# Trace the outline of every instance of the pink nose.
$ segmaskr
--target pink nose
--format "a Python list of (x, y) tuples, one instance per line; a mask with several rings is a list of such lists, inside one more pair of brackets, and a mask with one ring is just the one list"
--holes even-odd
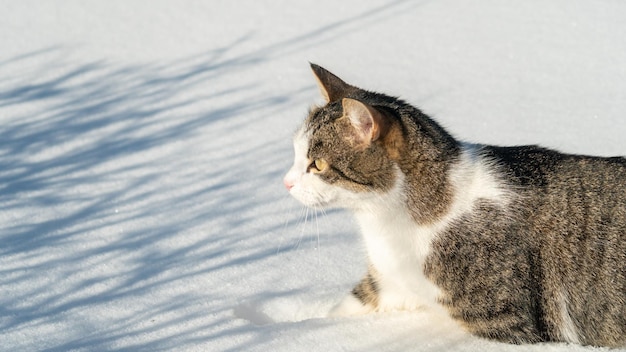
[(286, 177), (283, 181), (284, 185), (289, 192), (293, 186), (294, 186), (292, 182), (290, 182)]

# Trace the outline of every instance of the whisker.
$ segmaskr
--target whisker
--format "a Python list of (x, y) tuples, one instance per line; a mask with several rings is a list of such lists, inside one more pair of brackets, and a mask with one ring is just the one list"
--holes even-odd
[(296, 244), (295, 249), (301, 248), (300, 247), (300, 246), (304, 237), (305, 232), (309, 214), (309, 208), (305, 206), (303, 209), (304, 214), (304, 218), (300, 225), (301, 227), (300, 235)]
[[(289, 227), (293, 213), (296, 208), (289, 206), (289, 202), (287, 199), (291, 198), (289, 194), (286, 194), (283, 198), (279, 203), (283, 206), (283, 211), (280, 212), (284, 214), (286, 213), (280, 233), (279, 239), (276, 251), (276, 254), (279, 254), (282, 248), (283, 244), (285, 240), (287, 228)], [(285, 211), (286, 208), (289, 211)]]
[(320, 235), (319, 225), (318, 212), (319, 207), (314, 207), (315, 214), (316, 230), (317, 244), (315, 248), (317, 252), (317, 255), (318, 267), (321, 263), (321, 254)]

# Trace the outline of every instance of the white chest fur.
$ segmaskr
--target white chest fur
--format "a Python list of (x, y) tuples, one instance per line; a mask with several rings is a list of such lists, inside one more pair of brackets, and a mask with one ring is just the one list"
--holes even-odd
[(414, 309), (425, 306), (430, 307), (439, 307), (437, 300), (441, 290), (424, 276), (424, 263), (431, 250), (431, 242), (456, 219), (471, 210), (477, 199), (490, 199), (501, 203), (507, 201), (506, 192), (495, 176), (489, 163), (476, 156), (474, 148), (470, 147), (465, 150), (459, 163), (451, 170), (450, 179), (454, 194), (452, 203), (448, 211), (439, 221), (426, 225), (418, 225), (412, 218), (406, 208), (403, 174), (399, 170), (397, 186), (389, 192), (364, 203), (355, 213), (364, 238), (370, 262), (379, 274), (378, 280), (379, 292), (379, 311)]
[(379, 311), (399, 310), (411, 310), (423, 306), (434, 306), (439, 292), (438, 288), (425, 277), (423, 270), (424, 261), (430, 250), (430, 243), (433, 237), (432, 233), (423, 233), (406, 214), (389, 212), (388, 214), (375, 216), (361, 212), (357, 217), (365, 242), (370, 262), (379, 274), (378, 280), (379, 290)]

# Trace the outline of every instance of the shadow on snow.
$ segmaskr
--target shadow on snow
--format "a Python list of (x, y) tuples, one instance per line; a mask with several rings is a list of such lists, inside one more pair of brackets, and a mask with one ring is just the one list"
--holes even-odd
[[(63, 322), (67, 314), (82, 310), (88, 315), (92, 310), (110, 306), (122, 311), (118, 301), (127, 299), (138, 304), (103, 326), (89, 326), (91, 320), (85, 319), (84, 333), (69, 340), (47, 340), (48, 350), (57, 351), (80, 348), (114, 349), (163, 348), (206, 342), (217, 327), (228, 323), (219, 309), (212, 312), (219, 319), (205, 321), (207, 298), (216, 299), (220, 291), (205, 293), (203, 288), (224, 284), (229, 278), (215, 277), (216, 282), (189, 288), (188, 294), (178, 289), (222, 268), (246, 265), (277, 256), (276, 245), (260, 245), (254, 235), (282, 230), (284, 214), (273, 204), (283, 198), (280, 176), (291, 159), (289, 135), (260, 134), (264, 121), (290, 106), (300, 105), (299, 96), (312, 90), (312, 86), (271, 95), (258, 89), (263, 84), (252, 79), (228, 80), (234, 75), (246, 74), (278, 57), (326, 42), (357, 29), (364, 24), (393, 15), (403, 1), (398, 1), (242, 55), (231, 54), (255, 37), (247, 35), (226, 46), (174, 62), (124, 66), (101, 61), (78, 63), (67, 60), (69, 48), (52, 47), (0, 61), (0, 106), (3, 122), (0, 128), (0, 203), (3, 225), (0, 231), (0, 285), (4, 292), (0, 298), (0, 331), (7, 333), (24, 331), (42, 325)], [(148, 302), (152, 290), (171, 288), (171, 297), (162, 302)], [(234, 326), (219, 338), (250, 331), (250, 327)], [(19, 67), (34, 67), (26, 73), (19, 71)]]

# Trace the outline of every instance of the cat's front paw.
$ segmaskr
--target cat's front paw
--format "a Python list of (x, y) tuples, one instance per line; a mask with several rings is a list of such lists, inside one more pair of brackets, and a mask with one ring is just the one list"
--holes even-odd
[(328, 317), (343, 317), (363, 315), (371, 312), (375, 309), (370, 305), (365, 305), (357, 298), (352, 294), (350, 294), (347, 296), (328, 313)]

